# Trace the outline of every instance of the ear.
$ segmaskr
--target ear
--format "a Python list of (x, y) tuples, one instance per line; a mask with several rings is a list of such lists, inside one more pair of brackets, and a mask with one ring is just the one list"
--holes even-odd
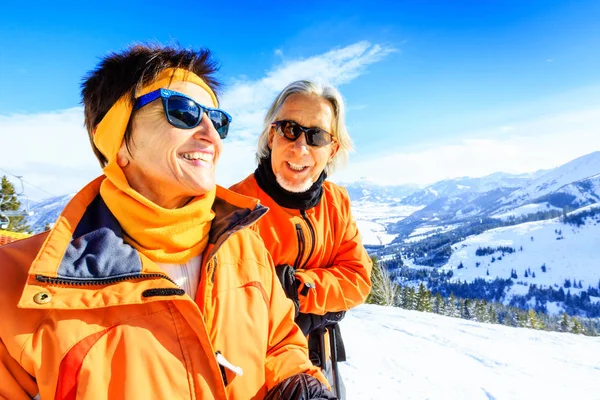
[(333, 159), (339, 150), (340, 146), (340, 144), (336, 141), (331, 143), (330, 152), (328, 163), (331, 163)]
[(271, 151), (272, 149), (272, 144), (274, 137), (274, 129), (271, 127), (269, 131), (268, 138), (268, 147)]
[(125, 141), (123, 141), (119, 150), (117, 154), (117, 163), (119, 167), (124, 168), (129, 164), (131, 155), (130, 154), (127, 148)]

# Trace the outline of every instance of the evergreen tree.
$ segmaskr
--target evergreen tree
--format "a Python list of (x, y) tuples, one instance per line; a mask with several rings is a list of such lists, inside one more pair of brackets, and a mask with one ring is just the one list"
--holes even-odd
[(481, 322), (488, 323), (490, 322), (490, 318), (488, 314), (487, 307), (487, 302), (484, 300), (480, 300), (482, 301), (477, 301), (475, 307), (475, 314), (477, 318), (477, 320)]
[(528, 319), (527, 324), (529, 328), (541, 330), (545, 328), (544, 324), (533, 309), (529, 309), (528, 314), (527, 313)]
[(560, 324), (560, 330), (563, 332), (567, 332), (565, 333), (571, 332), (571, 323), (569, 320), (569, 318), (566, 312), (564, 312)]
[(522, 327), (530, 327), (529, 325), (529, 321), (528, 314), (523, 311), (519, 310), (516, 312), (517, 326)]
[(460, 317), (460, 313), (458, 310), (457, 305), (457, 301), (456, 296), (452, 293), (451, 293), (446, 305), (446, 313), (445, 315), (456, 318)]
[(428, 312), (432, 312), (431, 299), (431, 292), (426, 289), (423, 283), (420, 283), (418, 291), (416, 296), (417, 300), (416, 309), (419, 311)]
[(414, 288), (413, 288), (409, 286), (404, 286), (403, 289), (403, 296), (402, 294), (403, 299), (402, 308), (409, 310), (415, 310), (416, 308), (416, 297)]
[(488, 311), (489, 321), (489, 322), (493, 324), (497, 324), (499, 323), (497, 313), (495, 308), (493, 305), (489, 305)]
[(471, 311), (471, 303), (470, 299), (465, 299), (463, 303), (460, 316), (464, 319), (470, 320), (474, 317)]
[(577, 334), (583, 334), (585, 331), (585, 329), (582, 324), (577, 318), (573, 317), (572, 320), (572, 328), (571, 332)]
[[(2, 211), (14, 212), (20, 210), (22, 204), (18, 200), (14, 185), (10, 182), (6, 176), (3, 176), (1, 180), (0, 195), (0, 215), (2, 215)], [(10, 216), (8, 225), (5, 229), (9, 231), (18, 232), (28, 232), (30, 229), (27, 225), (25, 216)]]
[(381, 265), (375, 257), (371, 255), (371, 260), (373, 264), (372, 268), (371, 277), (372, 286), (370, 294), (367, 298), (366, 303), (371, 304), (375, 304), (387, 306), (393, 306), (395, 303), (395, 298), (397, 289), (397, 285), (393, 282), (387, 269)]
[(433, 312), (437, 314), (444, 315), (445, 315), (445, 304), (444, 300), (439, 292), (438, 292), (433, 299)]

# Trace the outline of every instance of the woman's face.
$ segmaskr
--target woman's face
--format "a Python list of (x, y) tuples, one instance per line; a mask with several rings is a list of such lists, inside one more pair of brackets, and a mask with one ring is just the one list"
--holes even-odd
[[(281, 136), (272, 127), (269, 137), (269, 146), (271, 150), (271, 162), (273, 171), (280, 186), (289, 191), (299, 193), (308, 190), (324, 170), (327, 164), (336, 153), (339, 147), (338, 143), (334, 141), (327, 145), (320, 147), (311, 146), (307, 144), (305, 134), (301, 135), (297, 140), (291, 141)], [(308, 128), (317, 127), (331, 133), (333, 132), (334, 113), (333, 108), (329, 101), (315, 95), (303, 94), (293, 94), (286, 99), (275, 121), (290, 120)]]
[[(192, 129), (180, 129), (173, 126), (166, 119), (161, 98), (139, 109), (134, 116), (132, 123), (132, 132), (129, 150), (123, 142), (117, 157), (119, 165), (123, 170), (131, 187), (145, 197), (163, 208), (175, 208), (182, 207), (193, 197), (205, 194), (215, 188), (215, 168), (222, 149), (222, 141), (206, 114), (199, 125)], [(186, 95), (203, 105), (216, 108), (208, 92), (199, 86), (189, 82), (174, 82), (168, 88)]]

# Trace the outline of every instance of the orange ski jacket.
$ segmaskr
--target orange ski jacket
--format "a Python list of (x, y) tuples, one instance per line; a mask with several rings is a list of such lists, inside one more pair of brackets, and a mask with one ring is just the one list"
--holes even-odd
[(213, 208), (216, 214), (211, 227), (209, 243), (203, 254), (201, 278), (195, 301), (188, 296), (155, 264), (123, 241), (123, 232), (99, 195), (101, 176), (77, 194), (64, 210), (53, 230), (0, 247), (0, 397), (13, 400), (30, 399), (37, 394), (46, 399), (263, 399), (267, 391), (286, 378), (299, 373), (307, 373), (326, 383), (325, 377), (308, 360), (306, 339), (293, 320), (293, 303), (287, 299), (277, 279), (271, 259), (258, 235), (248, 228), (267, 211), (255, 201), (219, 187)]
[(371, 289), (370, 275), (372, 266), (371, 260), (363, 246), (361, 238), (351, 214), (349, 197), (346, 190), (328, 181), (323, 181), (323, 195), (318, 205), (305, 211), (281, 207), (267, 194), (260, 188), (253, 173), (229, 189), (241, 194), (259, 199), (260, 203), (269, 208), (269, 212), (251, 228), (259, 232), (276, 265), (287, 264), (296, 267), (296, 277), (301, 281), (300, 290), (300, 312), (323, 315), (327, 312), (344, 311), (364, 302)]

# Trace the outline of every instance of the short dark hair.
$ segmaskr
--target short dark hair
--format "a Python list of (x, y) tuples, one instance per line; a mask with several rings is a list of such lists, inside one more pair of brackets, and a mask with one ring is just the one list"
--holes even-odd
[[(203, 48), (197, 50), (156, 44), (135, 44), (120, 52), (110, 54), (102, 59), (96, 68), (88, 73), (83, 79), (81, 85), (81, 92), (84, 109), (85, 125), (94, 152), (102, 167), (106, 166), (108, 160), (93, 143), (94, 130), (114, 104), (123, 96), (128, 94), (133, 104), (137, 91), (157, 78), (160, 73), (169, 68), (181, 68), (192, 72), (204, 80), (216, 95), (220, 84), (212, 75), (218, 70), (218, 64), (213, 58), (210, 50)], [(128, 126), (124, 140), (129, 143), (131, 132)]]

